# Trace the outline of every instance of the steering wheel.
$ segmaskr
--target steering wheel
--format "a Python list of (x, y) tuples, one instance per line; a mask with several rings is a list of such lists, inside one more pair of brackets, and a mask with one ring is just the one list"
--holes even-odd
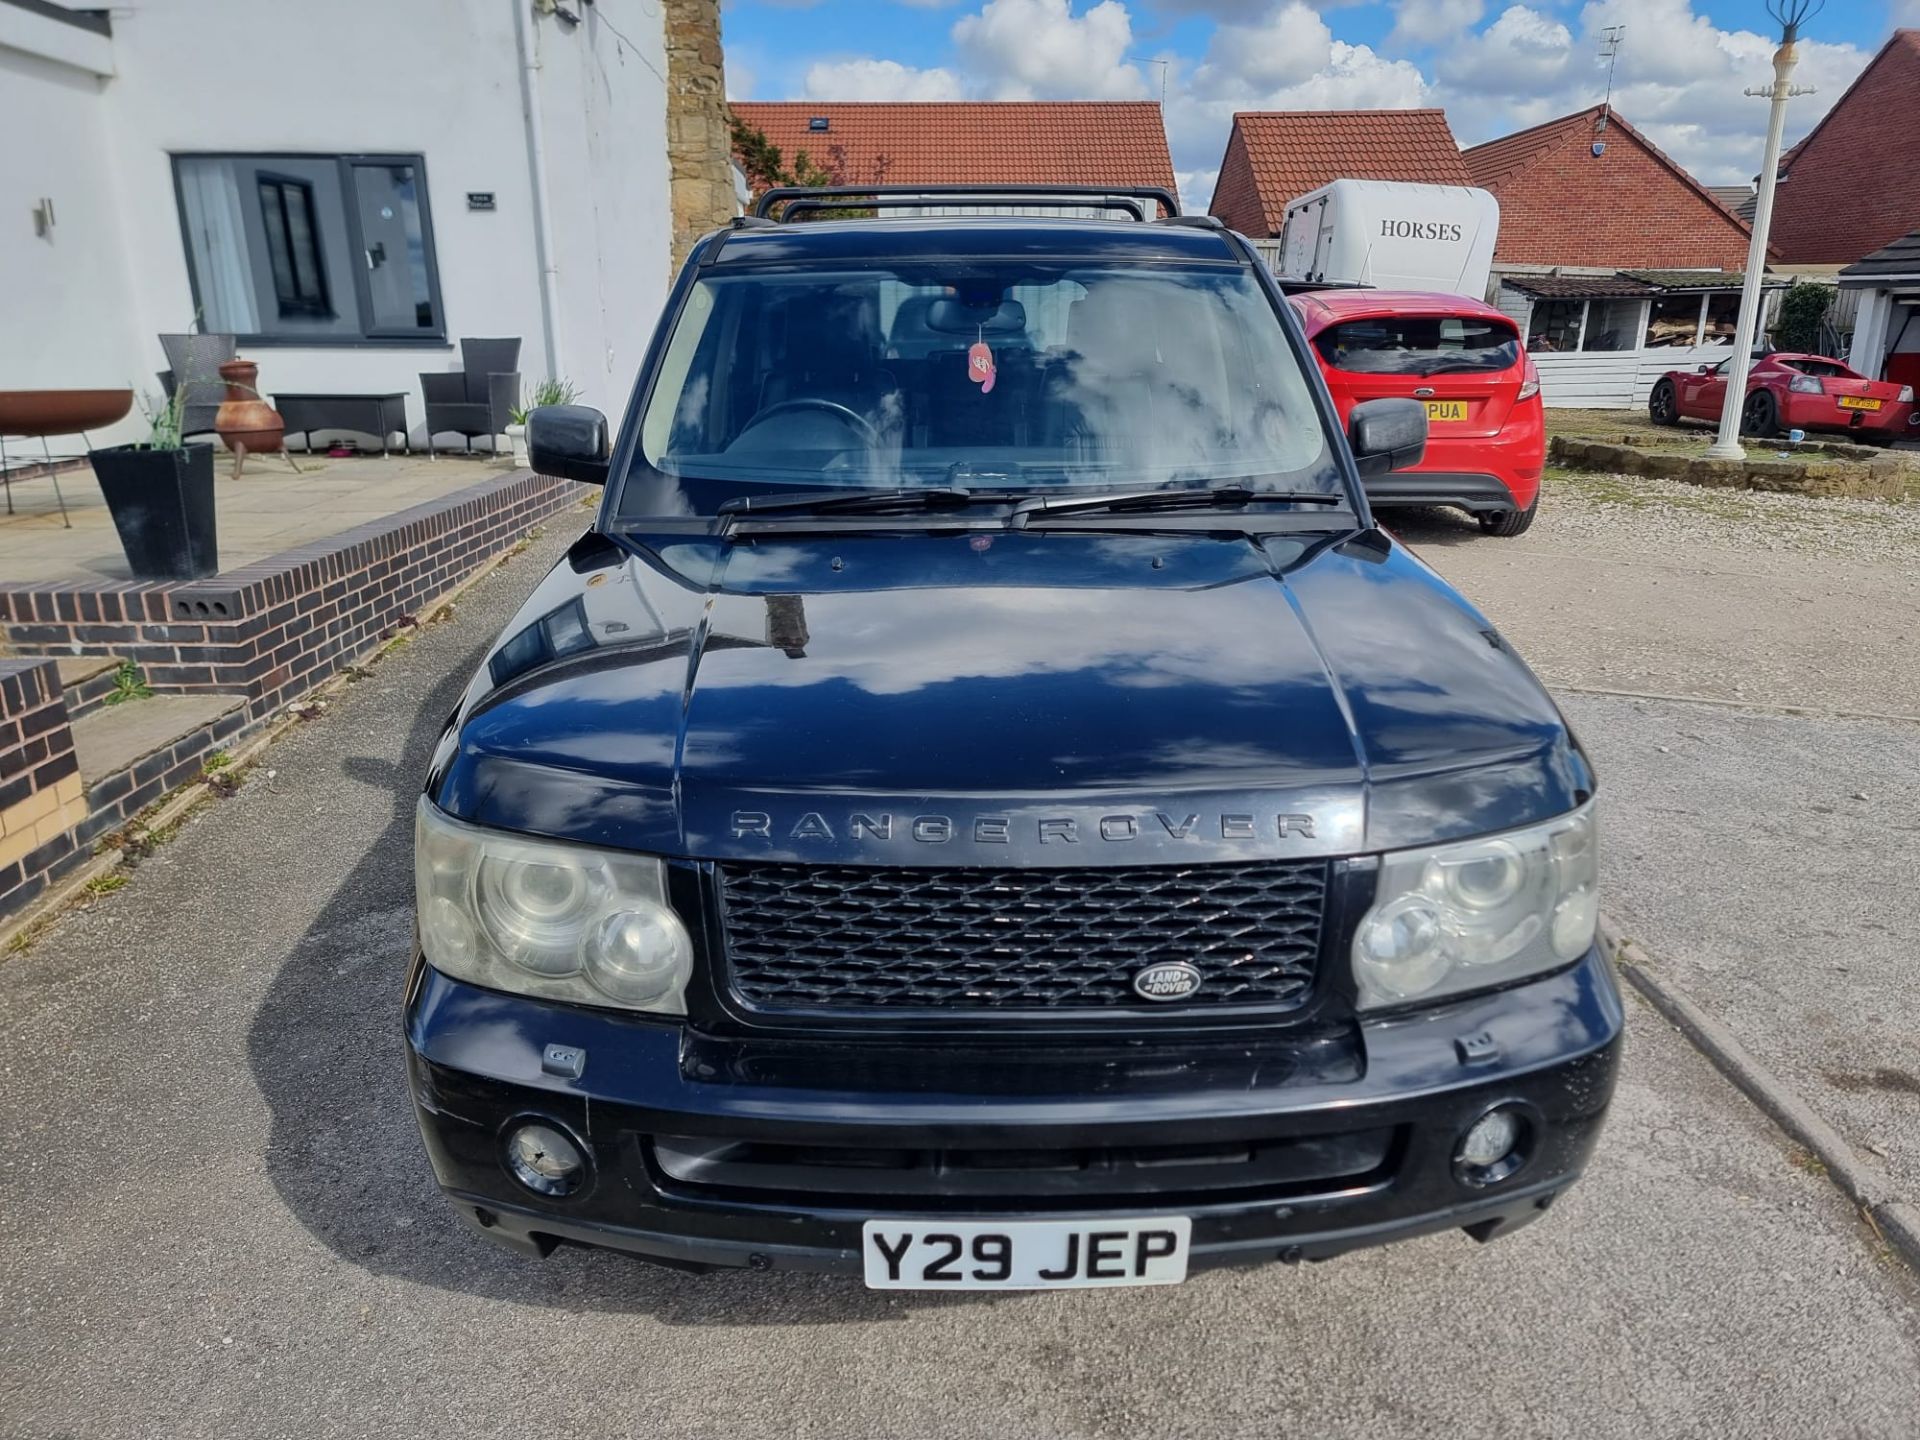
[(772, 418), (783, 414), (809, 410), (820, 411), (855, 430), (868, 448), (876, 448), (879, 442), (878, 433), (869, 421), (846, 405), (816, 397), (803, 397), (778, 402), (756, 413), (735, 439), (734, 445)]

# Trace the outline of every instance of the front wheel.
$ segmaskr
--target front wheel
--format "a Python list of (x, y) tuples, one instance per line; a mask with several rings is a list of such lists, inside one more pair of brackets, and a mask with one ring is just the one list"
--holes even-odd
[(1676, 387), (1670, 379), (1662, 379), (1656, 383), (1650, 395), (1648, 405), (1650, 421), (1654, 424), (1664, 426), (1678, 425), (1679, 419)]
[(1530, 528), (1536, 516), (1539, 500), (1538, 495), (1524, 510), (1482, 512), (1476, 517), (1483, 533), (1494, 536), (1509, 537), (1520, 535)]

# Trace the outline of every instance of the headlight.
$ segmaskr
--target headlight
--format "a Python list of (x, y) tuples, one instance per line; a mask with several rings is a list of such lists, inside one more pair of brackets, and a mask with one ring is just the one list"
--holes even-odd
[(684, 991), (692, 965), (688, 932), (666, 899), (665, 863), (656, 858), (520, 837), (452, 820), (423, 796), (416, 811), (416, 891), (422, 947), (429, 963), (451, 976), (487, 987), (572, 1002), (684, 1015)]
[(1387, 854), (1382, 860), (1375, 903), (1361, 922), (1352, 948), (1361, 1009), (1421, 1002), (1520, 979), (1577, 960), (1592, 944), (1597, 922), (1597, 831), (1592, 803), (1548, 823), (1465, 843)]

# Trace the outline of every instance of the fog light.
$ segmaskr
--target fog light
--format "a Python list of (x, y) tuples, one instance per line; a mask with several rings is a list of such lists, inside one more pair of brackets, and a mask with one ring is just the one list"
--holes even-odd
[(1465, 1132), (1456, 1151), (1455, 1160), (1458, 1176), (1469, 1184), (1479, 1186), (1497, 1183), (1513, 1176), (1526, 1162), (1529, 1127), (1525, 1116), (1513, 1107), (1503, 1106), (1486, 1113)]
[(1514, 1148), (1519, 1132), (1518, 1120), (1511, 1112), (1496, 1110), (1483, 1117), (1468, 1131), (1461, 1149), (1461, 1159), (1464, 1164), (1478, 1168), (1488, 1168), (1506, 1158)]
[(519, 1182), (537, 1194), (555, 1198), (567, 1196), (579, 1188), (586, 1175), (586, 1161), (580, 1149), (569, 1136), (554, 1126), (538, 1122), (519, 1124), (506, 1138), (505, 1152), (508, 1169)]

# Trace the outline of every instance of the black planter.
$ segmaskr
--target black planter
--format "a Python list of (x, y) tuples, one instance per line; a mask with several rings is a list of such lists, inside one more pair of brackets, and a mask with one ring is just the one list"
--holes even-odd
[(171, 451), (121, 445), (92, 452), (90, 458), (133, 575), (136, 580), (189, 580), (213, 576), (218, 570), (212, 446), (194, 445)]

